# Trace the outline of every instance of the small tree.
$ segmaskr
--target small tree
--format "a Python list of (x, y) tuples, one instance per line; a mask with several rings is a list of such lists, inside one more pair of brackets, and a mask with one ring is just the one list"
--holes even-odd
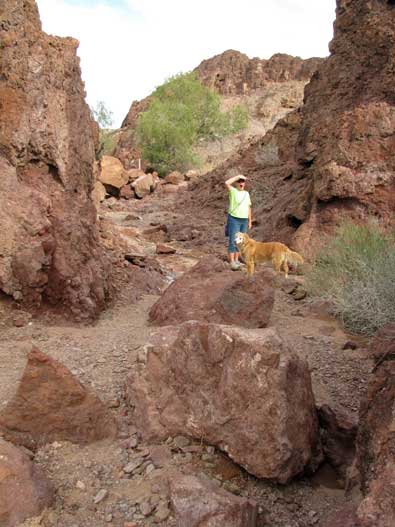
[(107, 108), (104, 101), (97, 101), (95, 106), (91, 110), (92, 114), (99, 125), (101, 129), (106, 129), (110, 128), (113, 124), (113, 112)]
[(188, 73), (178, 75), (169, 79), (166, 83), (156, 89), (152, 96), (152, 101), (147, 111), (142, 113), (139, 118), (137, 128), (137, 139), (145, 159), (149, 161), (161, 175), (176, 169), (182, 171), (198, 164), (199, 160), (192, 149), (199, 139), (211, 139), (238, 131), (247, 124), (248, 118), (247, 112), (241, 108), (235, 108), (228, 112), (221, 112), (221, 99), (219, 95), (202, 84), (198, 79), (195, 73)]
[(112, 154), (115, 147), (114, 132), (111, 128), (113, 124), (113, 112), (107, 108), (104, 101), (98, 101), (94, 107), (91, 110), (92, 115), (99, 125), (100, 129), (99, 134), (99, 138), (100, 144), (98, 154), (99, 159), (103, 155)]

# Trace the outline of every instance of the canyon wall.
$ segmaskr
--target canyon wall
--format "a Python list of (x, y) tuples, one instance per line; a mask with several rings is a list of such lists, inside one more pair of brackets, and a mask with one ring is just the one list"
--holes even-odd
[(79, 43), (74, 39), (49, 36), (42, 32), (37, 6), (34, 0), (0, 0), (0, 221), (2, 225), (0, 236), (0, 290), (28, 308), (41, 306), (44, 302), (54, 305), (78, 319), (88, 319), (97, 315), (104, 306), (109, 293), (107, 261), (99, 245), (95, 208), (90, 196), (93, 185), (92, 167), (95, 149), (95, 129), (85, 97), (79, 62), (76, 52)]

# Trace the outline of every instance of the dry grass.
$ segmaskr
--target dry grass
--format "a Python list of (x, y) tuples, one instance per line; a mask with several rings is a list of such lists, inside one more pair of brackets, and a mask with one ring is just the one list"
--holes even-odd
[(346, 328), (356, 333), (370, 335), (387, 323), (395, 321), (395, 236), (384, 232), (372, 222), (367, 225), (361, 226), (350, 224), (343, 225), (316, 260), (307, 277), (308, 289), (313, 296), (328, 299), (332, 303), (335, 314), (341, 318)]

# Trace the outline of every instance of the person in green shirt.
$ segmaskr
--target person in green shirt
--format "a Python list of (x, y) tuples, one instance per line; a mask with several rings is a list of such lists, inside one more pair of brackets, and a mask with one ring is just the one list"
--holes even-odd
[(229, 204), (227, 221), (226, 234), (229, 238), (228, 250), (230, 266), (232, 270), (236, 270), (240, 269), (240, 264), (239, 260), (240, 254), (235, 243), (235, 236), (237, 232), (242, 232), (246, 233), (248, 228), (251, 229), (252, 225), (251, 198), (248, 191), (245, 190), (246, 181), (246, 177), (242, 175), (237, 175), (225, 181), (225, 185), (229, 192)]

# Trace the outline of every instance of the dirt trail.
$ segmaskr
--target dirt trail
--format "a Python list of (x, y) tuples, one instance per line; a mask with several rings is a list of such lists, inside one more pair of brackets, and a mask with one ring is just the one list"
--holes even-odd
[[(24, 367), (26, 354), (33, 344), (65, 364), (83, 383), (91, 386), (113, 411), (120, 424), (121, 438), (115, 442), (107, 441), (84, 447), (58, 442), (39, 449), (35, 460), (45, 468), (58, 491), (56, 508), (25, 524), (66, 527), (91, 527), (174, 526), (174, 519), (166, 508), (168, 496), (167, 478), (174, 471), (204, 472), (234, 493), (256, 498), (260, 506), (259, 526), (282, 527), (303, 527), (318, 525), (334, 509), (347, 501), (330, 469), (325, 467), (312, 479), (303, 478), (283, 487), (256, 480), (211, 447), (196, 443), (190, 449), (190, 441), (168, 442), (158, 447), (141, 444), (122, 397), (125, 378), (139, 348), (146, 342), (150, 329), (147, 322), (149, 309), (158, 297), (146, 294), (135, 304), (128, 302), (129, 289), (126, 285), (115, 304), (103, 314), (95, 325), (87, 327), (70, 324), (47, 323), (43, 320), (31, 319), (22, 327), (14, 327), (12, 321), (16, 314), (5, 301), (1, 303), (2, 317), (0, 352), (0, 402), (4, 405), (14, 392)], [(350, 337), (343, 332), (337, 321), (314, 311), (307, 300), (296, 301), (281, 280), (276, 292), (276, 300), (271, 322), (294, 350), (307, 359), (312, 372), (313, 386), (318, 405), (325, 402), (357, 414), (360, 394), (365, 390), (367, 375), (371, 366), (362, 340), (357, 350), (342, 350), (343, 346)], [(125, 214), (133, 212), (137, 218), (128, 222), (141, 230), (153, 224), (170, 222), (183, 224), (185, 217), (184, 211), (177, 211), (177, 197), (154, 196), (142, 201), (125, 202), (119, 212), (103, 209), (103, 214), (109, 221), (120, 222)], [(160, 263), (165, 268), (169, 283), (206, 253), (214, 252), (203, 244), (190, 249), (180, 241), (172, 244), (178, 249), (178, 254), (159, 256)], [(130, 474), (125, 473), (124, 466), (139, 455), (147, 460), (137, 471)], [(95, 504), (95, 498), (100, 490), (105, 491), (105, 497)], [(216, 251), (226, 253), (219, 239)]]

